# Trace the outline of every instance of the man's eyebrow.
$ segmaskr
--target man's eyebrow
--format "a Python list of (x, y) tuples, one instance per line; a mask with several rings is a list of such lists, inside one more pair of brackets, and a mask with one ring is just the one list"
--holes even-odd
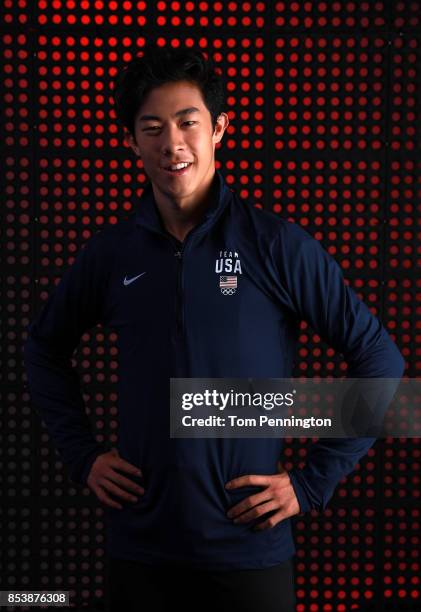
[[(189, 107), (178, 111), (174, 114), (174, 118), (175, 117), (185, 114), (190, 114), (194, 112), (201, 112), (199, 111), (201, 110), (196, 107)], [(139, 119), (139, 121), (146, 120), (160, 120), (160, 117), (153, 115), (142, 115)]]

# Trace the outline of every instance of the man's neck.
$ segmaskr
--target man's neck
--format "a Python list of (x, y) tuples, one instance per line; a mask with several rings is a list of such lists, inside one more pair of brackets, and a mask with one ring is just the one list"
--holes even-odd
[(190, 213), (187, 211), (176, 209), (169, 213), (168, 210), (160, 213), (163, 221), (164, 226), (167, 231), (181, 242), (183, 242), (187, 235), (195, 226), (199, 224), (203, 217), (204, 211), (199, 211), (196, 209)]
[(160, 193), (156, 194), (154, 192), (155, 201), (165, 228), (168, 232), (180, 241), (183, 242), (189, 232), (202, 221), (215, 196), (216, 186), (216, 175), (214, 175), (211, 185), (203, 195), (199, 196), (199, 200), (181, 204), (169, 198), (164, 194)]

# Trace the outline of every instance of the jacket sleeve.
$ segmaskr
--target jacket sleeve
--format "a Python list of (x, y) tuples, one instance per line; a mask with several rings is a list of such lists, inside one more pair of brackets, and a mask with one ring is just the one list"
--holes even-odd
[(44, 422), (55, 446), (69, 471), (70, 480), (78, 484), (85, 485), (91, 466), (98, 455), (111, 449), (111, 445), (98, 443), (95, 439), (85, 408), (80, 388), (80, 381), (76, 369), (72, 366), (71, 357), (84, 332), (102, 320), (102, 314), (106, 276), (103, 271), (106, 267), (103, 260), (104, 254), (100, 250), (101, 232), (94, 235), (79, 252), (71, 266), (67, 268), (61, 280), (49, 296), (44, 306), (28, 327), (28, 336), (23, 348), (24, 361), (30, 396), (33, 406)]
[[(307, 320), (323, 340), (343, 355), (348, 367), (348, 378), (402, 378), (405, 366), (405, 360), (380, 321), (358, 297), (351, 287), (345, 284), (341, 268), (332, 256), (324, 250), (319, 242), (297, 224), (287, 221), (277, 238), (275, 250), (280, 278), (282, 300), (299, 318)], [(324, 510), (340, 480), (351, 472), (376, 440), (375, 436), (356, 438), (321, 438), (310, 447), (305, 468), (293, 468), (289, 473), (302, 513), (312, 509)], [(400, 382), (393, 382), (387, 385), (389, 396), (383, 398), (388, 406)]]

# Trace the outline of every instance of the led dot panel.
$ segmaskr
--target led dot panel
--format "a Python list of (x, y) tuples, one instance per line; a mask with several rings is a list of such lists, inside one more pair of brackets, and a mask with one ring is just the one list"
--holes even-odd
[[(308, 230), (340, 264), (345, 279), (383, 323), (406, 359), (406, 376), (420, 375), (420, 119), (420, 2), (101, 2), (0, 0), (3, 78), (0, 82), (3, 117), (0, 127), (3, 184), (0, 211), (0, 318), (3, 343), (0, 360), (0, 476), (5, 503), (0, 504), (1, 589), (68, 589), (76, 609), (103, 609), (106, 567), (103, 511), (87, 488), (82, 490), (72, 485), (43, 424), (30, 406), (21, 353), (26, 328), (86, 241), (97, 231), (126, 218), (134, 210), (146, 179), (141, 161), (126, 147), (113, 110), (111, 83), (117, 71), (147, 45), (175, 47), (196, 45), (212, 57), (224, 76), (230, 125), (216, 149), (217, 164), (228, 184), (257, 207), (282, 215)], [(388, 438), (377, 441), (348, 477), (340, 482), (326, 511), (293, 518), (297, 549), (295, 561), (297, 612), (338, 612), (352, 610), (395, 610), (399, 612), (420, 609), (419, 507), (420, 439)], [(72, 362), (80, 378), (86, 410), (98, 441), (118, 441), (118, 399), (119, 361), (115, 331), (98, 326), (84, 334)], [(346, 375), (347, 363), (303, 320), (293, 375)], [(304, 465), (314, 438), (285, 439), (284, 468)]]

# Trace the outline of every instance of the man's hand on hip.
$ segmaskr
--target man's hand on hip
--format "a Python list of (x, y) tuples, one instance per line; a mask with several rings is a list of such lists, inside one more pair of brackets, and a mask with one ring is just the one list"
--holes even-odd
[(265, 489), (244, 499), (239, 503), (231, 508), (227, 514), (228, 518), (233, 518), (235, 523), (244, 523), (261, 516), (269, 512), (277, 511), (264, 521), (254, 527), (255, 530), (261, 530), (274, 527), (279, 522), (284, 519), (300, 513), (300, 507), (288, 473), (283, 467), (280, 461), (278, 461), (278, 473), (273, 475), (246, 475), (231, 480), (225, 487), (229, 490), (244, 486), (263, 486)]
[(116, 448), (111, 450), (98, 456), (92, 466), (87, 479), (87, 485), (96, 495), (99, 500), (107, 505), (118, 509), (122, 509), (122, 505), (112, 499), (108, 494), (108, 492), (127, 501), (137, 502), (137, 498), (127, 491), (144, 495), (144, 488), (138, 485), (130, 479), (120, 474), (119, 471), (138, 476), (142, 475), (141, 470), (120, 457)]

